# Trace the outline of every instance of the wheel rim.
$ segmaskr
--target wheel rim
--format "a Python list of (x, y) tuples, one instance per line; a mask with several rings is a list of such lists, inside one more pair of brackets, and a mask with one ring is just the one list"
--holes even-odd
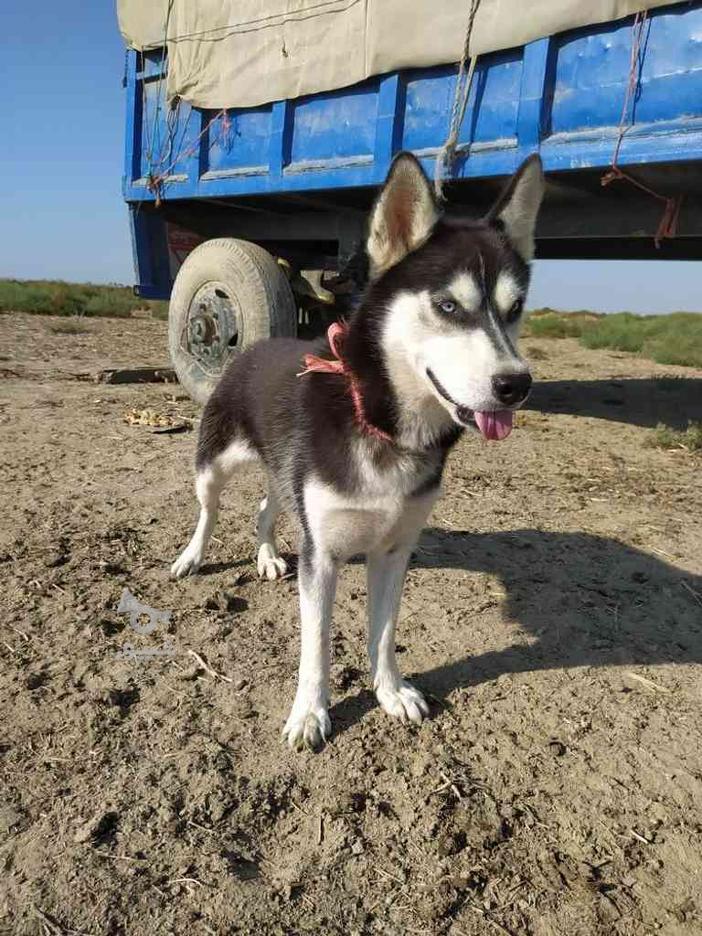
[(241, 316), (237, 305), (226, 286), (218, 282), (207, 282), (196, 291), (190, 303), (183, 333), (182, 343), (184, 350), (196, 360), (205, 371), (215, 372), (220, 371), (227, 356), (242, 345), (243, 339)]

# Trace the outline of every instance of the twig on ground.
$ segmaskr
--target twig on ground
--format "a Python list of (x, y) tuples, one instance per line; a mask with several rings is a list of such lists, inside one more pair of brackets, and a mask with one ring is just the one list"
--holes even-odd
[(377, 865), (375, 869), (376, 871), (385, 877), (396, 882), (401, 885), (405, 885), (405, 881), (378, 865)]
[(669, 694), (671, 690), (665, 687), (661, 686), (642, 676), (628, 670), (625, 675), (632, 679), (639, 682), (644, 686), (656, 692)]
[(647, 845), (652, 845), (654, 841), (638, 833), (634, 829), (630, 829), (630, 832), (633, 837), (640, 842)]
[(122, 855), (112, 855), (112, 854), (94, 849), (94, 854), (112, 860), (118, 860), (132, 862), (143, 862), (148, 859)]
[(685, 581), (682, 579), (681, 584), (695, 599), (702, 607), (702, 596)]
[(497, 909), (501, 911), (507, 908), (512, 903), (517, 892), (525, 886), (526, 882), (524, 881), (520, 881), (510, 887), (506, 895), (503, 895), (501, 902)]
[(451, 790), (454, 794), (458, 800), (462, 800), (462, 795), (460, 791), (454, 782), (441, 770), (440, 774), (442, 778), (449, 786)]
[(451, 787), (450, 781), (449, 781), (442, 784), (438, 787), (432, 790), (427, 794), (427, 798), (445, 791)]
[(206, 827), (192, 820), (187, 820), (187, 824), (198, 829), (203, 831), (209, 834), (214, 834), (214, 830)]
[(233, 679), (218, 672), (211, 668), (206, 662), (196, 651), (190, 649), (186, 652), (192, 656), (205, 671), (215, 679), (219, 679), (228, 683), (233, 683)]
[(673, 556), (669, 553), (665, 551), (651, 545), (647, 547), (647, 548), (656, 553), (672, 561), (676, 561), (676, 557)]
[(30, 639), (29, 635), (25, 632), (15, 627), (11, 624), (9, 624), (10, 629), (22, 637), (25, 641), (29, 641)]

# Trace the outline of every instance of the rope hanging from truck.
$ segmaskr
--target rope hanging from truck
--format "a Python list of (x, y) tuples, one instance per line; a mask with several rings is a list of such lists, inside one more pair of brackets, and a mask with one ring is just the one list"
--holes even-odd
[[(155, 195), (155, 206), (160, 207), (164, 194), (164, 184), (178, 163), (190, 158), (199, 150), (202, 140), (216, 121), (221, 119), (220, 137), (228, 134), (230, 128), (229, 115), (225, 109), (217, 111), (202, 127), (201, 131), (187, 149), (183, 150), (184, 141), (193, 110), (189, 113), (177, 147), (175, 137), (179, 117), (181, 101), (179, 97), (170, 103), (166, 121), (167, 136), (165, 141), (160, 140), (159, 127), (159, 111), (162, 105), (163, 78), (165, 74), (169, 24), (174, 0), (168, 0), (164, 29), (164, 34), (151, 133), (151, 140), (148, 139), (148, 121), (144, 122), (147, 139), (148, 170), (146, 176), (146, 188)], [(143, 105), (143, 112), (146, 113), (145, 83), (142, 83)]]
[(625, 180), (643, 192), (663, 203), (663, 212), (654, 237), (655, 248), (659, 249), (663, 239), (675, 237), (677, 232), (682, 196), (666, 196), (647, 186), (617, 165), (624, 136), (633, 125), (636, 99), (640, 84), (640, 75), (645, 54), (644, 30), (648, 20), (648, 12), (644, 10), (636, 14), (632, 27), (632, 41), (629, 74), (618, 130), (617, 140), (613, 154), (610, 168), (601, 177), (601, 185), (606, 186), (617, 180)]
[(470, 55), (470, 43), (476, 14), (481, 0), (470, 0), (468, 21), (462, 55), (459, 65), (449, 127), (449, 132), (445, 142), (438, 154), (435, 162), (434, 185), (436, 197), (441, 200), (443, 196), (443, 185), (446, 178), (450, 174), (455, 157), (460, 129), (464, 118), (478, 57)]

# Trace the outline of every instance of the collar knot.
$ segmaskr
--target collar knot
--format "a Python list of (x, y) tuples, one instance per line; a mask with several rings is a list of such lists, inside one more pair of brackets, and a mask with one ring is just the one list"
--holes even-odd
[(305, 354), (303, 360), (305, 367), (297, 376), (303, 376), (309, 373), (323, 373), (340, 375), (346, 378), (347, 388), (353, 402), (355, 422), (362, 433), (382, 441), (392, 443), (393, 439), (390, 435), (368, 421), (363, 403), (363, 399), (359, 380), (344, 360), (342, 354), (343, 345), (349, 333), (349, 325), (345, 322), (336, 322), (329, 326), (327, 333), (327, 339), (334, 359), (330, 360), (311, 353)]

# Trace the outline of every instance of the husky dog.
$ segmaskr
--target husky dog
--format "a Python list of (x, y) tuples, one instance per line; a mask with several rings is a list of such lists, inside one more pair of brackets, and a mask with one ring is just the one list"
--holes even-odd
[(427, 177), (411, 153), (397, 155), (371, 213), (366, 245), (371, 280), (348, 324), (330, 327), (327, 341), (312, 343), (280, 338), (262, 342), (230, 360), (203, 413), (196, 459), (196, 492), (201, 510), (194, 537), (170, 569), (175, 578), (196, 572), (214, 528), (221, 491), (239, 466), (260, 460), (268, 475), (268, 491), (258, 513), (258, 573), (272, 580), (287, 573), (275, 544), (274, 526), (281, 508), (293, 513), (301, 532), (298, 575), (301, 621), (301, 654), (297, 692), (283, 733), (291, 747), (318, 747), (330, 736), (329, 701), (330, 627), (338, 570), (346, 559), (362, 553), (367, 561), (370, 668), (374, 690), (381, 707), (394, 717), (420, 724), (429, 711), (422, 693), (401, 677), (395, 657), (395, 628), (408, 559), (438, 495), (446, 456), (465, 428), (476, 428), (486, 439), (503, 440), (512, 429), (513, 412), (526, 400), (532, 378), (516, 344), (534, 247), (534, 227), (544, 188), (540, 159), (531, 156), (520, 167), (489, 214), (478, 222), (442, 217)]

